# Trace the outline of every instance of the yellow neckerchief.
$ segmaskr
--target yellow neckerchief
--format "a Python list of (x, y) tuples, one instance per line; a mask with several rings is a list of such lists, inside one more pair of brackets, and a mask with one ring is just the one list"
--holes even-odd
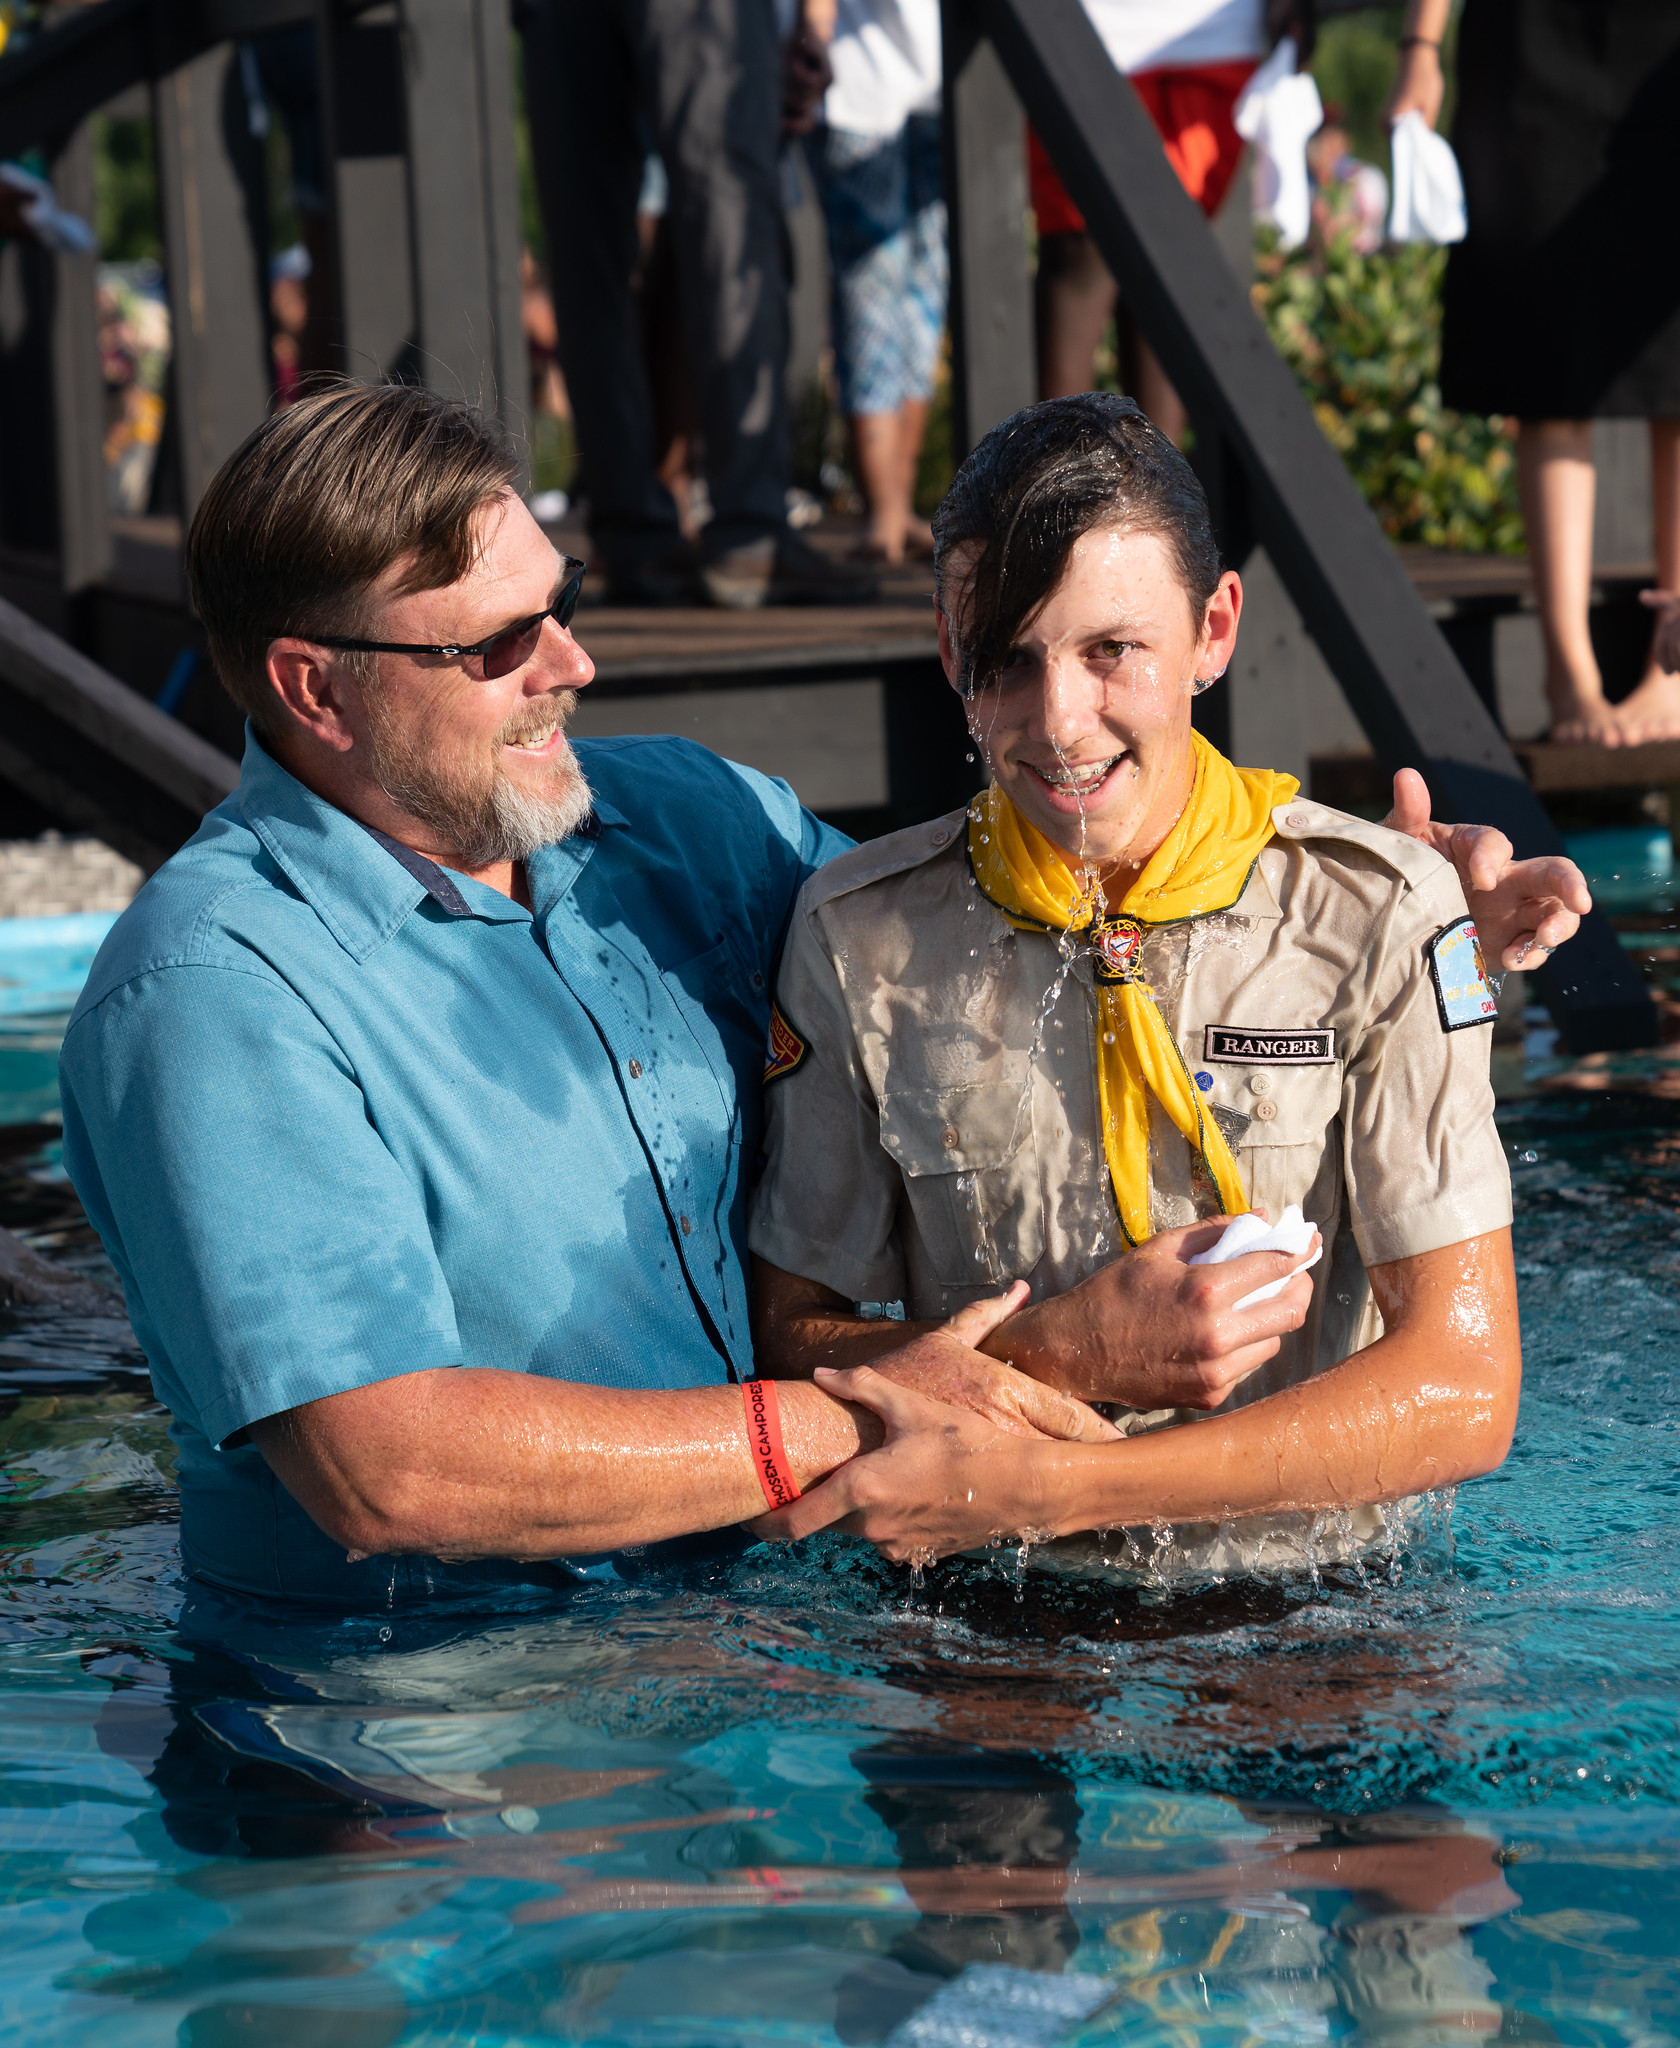
[(1225, 1214), (1242, 1213), (1249, 1203), (1223, 1132), (1203, 1109), (1199, 1092), (1140, 969), (1143, 929), (1226, 910), (1241, 897), (1257, 855), (1273, 835), (1271, 810), (1297, 793), (1299, 782), (1285, 774), (1236, 768), (1195, 732), (1195, 780), (1184, 811), (1128, 892), (1117, 916), (1106, 916), (1100, 889), (1085, 894), (1067, 856), (1031, 824), (994, 783), (969, 809), (968, 850), (973, 873), (982, 890), (1016, 929), (1089, 933), (1095, 945), (1098, 992), (1098, 1076), (1105, 1152), (1126, 1239), (1133, 1245), (1151, 1236), (1148, 1097), (1152, 1093), (1210, 1169)]

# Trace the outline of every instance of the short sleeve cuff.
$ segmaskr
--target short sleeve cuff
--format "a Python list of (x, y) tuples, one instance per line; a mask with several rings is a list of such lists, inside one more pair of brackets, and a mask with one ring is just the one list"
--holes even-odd
[(771, 1218), (755, 1215), (750, 1225), (749, 1243), (752, 1253), (781, 1269), (829, 1288), (855, 1302), (901, 1300), (905, 1294), (905, 1278), (902, 1258), (895, 1253), (871, 1260), (853, 1258), (840, 1246), (808, 1240)]
[(212, 1396), (203, 1406), (202, 1423), (206, 1437), (219, 1450), (242, 1429), (292, 1408), (418, 1372), (452, 1368), (461, 1363), (458, 1338), (412, 1333), (373, 1354), (340, 1360), (330, 1371), (318, 1360), (301, 1360), (265, 1371), (260, 1385), (234, 1377), (217, 1375)]
[(1425, 1204), (1377, 1219), (1355, 1215), (1352, 1220), (1354, 1237), (1366, 1268), (1418, 1256), (1510, 1227), (1513, 1212), (1509, 1176), (1502, 1170), (1496, 1182), (1491, 1175), (1483, 1176), (1479, 1187), (1447, 1190)]

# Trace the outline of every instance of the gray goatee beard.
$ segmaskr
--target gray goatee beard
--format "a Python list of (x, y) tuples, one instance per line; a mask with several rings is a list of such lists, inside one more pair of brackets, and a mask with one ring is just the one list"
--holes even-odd
[[(516, 786), (493, 755), (485, 772), (474, 775), (461, 764), (441, 762), (414, 734), (398, 731), (377, 691), (368, 695), (370, 773), (387, 799), (439, 838), (452, 857), (449, 863), (471, 873), (504, 862), (524, 862), (541, 848), (567, 838), (591, 811), (593, 797), (579, 763), (564, 739), (541, 784), (528, 790)], [(544, 735), (563, 723), (575, 705), (576, 692), (565, 691), (522, 707), (507, 721), (492, 744), (495, 748)]]

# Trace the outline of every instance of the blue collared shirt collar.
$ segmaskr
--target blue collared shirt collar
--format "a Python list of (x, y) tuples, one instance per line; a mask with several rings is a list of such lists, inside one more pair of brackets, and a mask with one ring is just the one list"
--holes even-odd
[[(248, 725), (236, 801), (242, 818), (345, 951), (361, 962), (389, 940), (428, 896), (446, 915), (504, 922), (527, 920), (532, 913), (503, 894), (466, 876), (454, 874), (342, 810), (308, 788), (275, 760)], [(540, 902), (563, 895), (588, 857), (603, 825), (623, 827), (628, 822), (614, 806), (598, 802), (590, 817), (560, 846), (542, 849), (531, 861), (532, 897)]]

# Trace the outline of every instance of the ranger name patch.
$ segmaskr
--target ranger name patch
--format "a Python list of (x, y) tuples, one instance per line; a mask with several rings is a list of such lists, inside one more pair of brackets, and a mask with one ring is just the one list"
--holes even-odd
[(1428, 945), (1427, 952), (1443, 1031), (1450, 1032), (1497, 1021), (1497, 1000), (1487, 974), (1483, 950), (1472, 918), (1467, 915), (1444, 928)]
[(1334, 1029), (1292, 1030), (1272, 1030), (1212, 1025), (1206, 1027), (1204, 1058), (1211, 1063), (1312, 1065), (1335, 1063)]
[(807, 1054), (807, 1044), (785, 1017), (778, 1004), (773, 1004), (769, 1024), (768, 1056), (763, 1076), (764, 1084), (784, 1077), (797, 1069)]

